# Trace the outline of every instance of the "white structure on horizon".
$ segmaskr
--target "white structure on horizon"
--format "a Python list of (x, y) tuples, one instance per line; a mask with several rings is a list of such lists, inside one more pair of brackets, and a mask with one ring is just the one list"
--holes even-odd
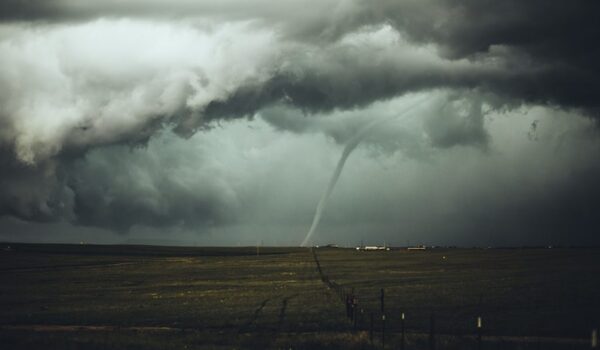
[(389, 251), (390, 249), (390, 248), (384, 245), (385, 246), (368, 246), (356, 247), (356, 250), (373, 251), (383, 250), (384, 251)]

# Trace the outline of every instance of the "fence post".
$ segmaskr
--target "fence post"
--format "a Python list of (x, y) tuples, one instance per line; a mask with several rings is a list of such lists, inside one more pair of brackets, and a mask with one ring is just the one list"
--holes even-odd
[(362, 307), (360, 310), (360, 317), (359, 322), (360, 322), (359, 327), (362, 331), (364, 328), (364, 318), (365, 318), (364, 314), (364, 310)]
[(481, 350), (482, 348), (482, 320), (481, 316), (478, 316), (477, 319), (477, 334), (478, 350)]
[(432, 312), (430, 316), (430, 333), (429, 338), (430, 350), (435, 350), (435, 316), (433, 312)]
[(384, 304), (384, 290), (385, 289), (381, 288), (380, 293), (381, 308), (382, 326), (382, 335), (381, 333), (382, 348), (385, 348), (385, 334), (386, 318)]
[(405, 315), (403, 311), (401, 314), (401, 350), (404, 350), (405, 348)]
[(371, 311), (370, 316), (370, 328), (369, 332), (370, 344), (373, 345), (373, 314)]

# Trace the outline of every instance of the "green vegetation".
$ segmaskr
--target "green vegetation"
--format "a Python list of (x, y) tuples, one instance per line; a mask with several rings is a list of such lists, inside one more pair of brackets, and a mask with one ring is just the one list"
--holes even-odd
[[(430, 314), (434, 312), (439, 348), (468, 348), (475, 345), (475, 318), (481, 315), (489, 342), (506, 346), (508, 339), (523, 348), (541, 341), (562, 349), (586, 348), (584, 341), (600, 315), (600, 249), (455, 249), (412, 252), (398, 251), (365, 252), (348, 249), (315, 249), (324, 273), (348, 292), (354, 287), (362, 313), (355, 331), (337, 294), (321, 281), (313, 256), (307, 248), (261, 248), (259, 257), (255, 248), (190, 248), (133, 246), (45, 245), (11, 245), (11, 251), (0, 251), (0, 341), (3, 349), (55, 348), (88, 349), (306, 348), (369, 348), (369, 315), (373, 311), (376, 330), (380, 329), (379, 288), (385, 288), (388, 344), (398, 343), (399, 315), (405, 311), (408, 348), (427, 348)], [(501, 341), (488, 336), (512, 336)], [(565, 339), (582, 339), (562, 344)], [(375, 333), (375, 347), (380, 335)]]

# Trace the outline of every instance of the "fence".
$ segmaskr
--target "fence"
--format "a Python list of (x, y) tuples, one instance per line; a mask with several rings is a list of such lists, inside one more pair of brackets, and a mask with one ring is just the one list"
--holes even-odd
[[(385, 290), (381, 288), (377, 297), (379, 306), (377, 309), (366, 305), (373, 304), (373, 296), (360, 296), (355, 293), (355, 289), (343, 286), (331, 280), (323, 270), (315, 249), (311, 250), (321, 280), (338, 298), (345, 306), (347, 316), (353, 331), (368, 331), (370, 346), (379, 346), (383, 348), (391, 347), (403, 350), (407, 348), (407, 338), (409, 334), (407, 326), (407, 313), (403, 311), (393, 311), (394, 325), (390, 325), (390, 311), (385, 308)], [(411, 336), (421, 339), (421, 349), (425, 346), (431, 350), (442, 347), (436, 343), (439, 338), (445, 338), (445, 344), (449, 342), (448, 337), (458, 338), (459, 343), (469, 342), (472, 348), (480, 350), (490, 348), (508, 349), (511, 344), (520, 344), (517, 348), (548, 349), (585, 349), (589, 348), (598, 349), (598, 328), (591, 329), (590, 339), (560, 338), (535, 336), (529, 337), (505, 336), (494, 336), (484, 328), (484, 318), (480, 315), (473, 316), (474, 321), (471, 332), (438, 333), (436, 329), (436, 315), (435, 310), (430, 310), (427, 330), (425, 334), (422, 324), (412, 329)], [(392, 343), (388, 337), (393, 337), (393, 345)], [(371, 302), (362, 304), (366, 300)], [(463, 349), (459, 344), (457, 348)]]

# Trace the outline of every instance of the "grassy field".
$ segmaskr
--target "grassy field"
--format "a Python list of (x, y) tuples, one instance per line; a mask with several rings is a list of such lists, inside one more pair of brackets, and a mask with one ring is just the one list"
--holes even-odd
[[(406, 313), (407, 349), (427, 348), (431, 315), (434, 314), (437, 349), (458, 349), (475, 348), (475, 319), (482, 316), (485, 348), (525, 348), (587, 349), (590, 330), (597, 325), (600, 308), (600, 249), (438, 249), (422, 252), (393, 251), (365, 252), (348, 249), (315, 249), (323, 274), (349, 292), (353, 289), (362, 311), (355, 327), (346, 317), (345, 307), (334, 290), (321, 281), (312, 252), (302, 248), (261, 248), (259, 257), (255, 248), (181, 248), (173, 247), (10, 244), (11, 250), (0, 250), (0, 342), (2, 349), (138, 349), (283, 348), (304, 349), (327, 348), (380, 348), (380, 289), (385, 288), (387, 344), (390, 349), (399, 342), (400, 312)], [(374, 344), (369, 344), (370, 313), (374, 314)]]

